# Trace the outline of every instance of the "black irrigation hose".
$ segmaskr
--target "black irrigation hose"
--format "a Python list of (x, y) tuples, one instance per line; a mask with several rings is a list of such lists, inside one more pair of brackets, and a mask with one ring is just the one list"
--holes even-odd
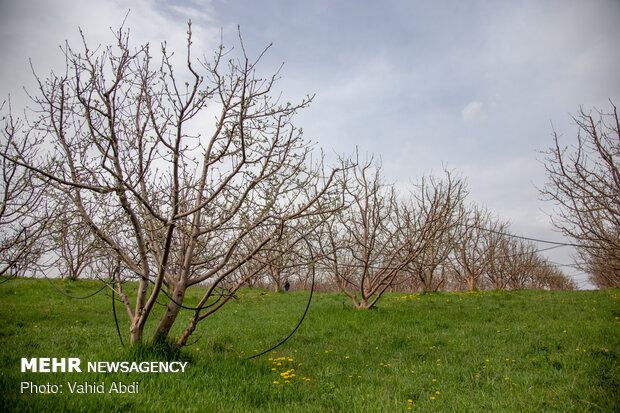
[[(315, 277), (316, 273), (314, 259), (314, 255), (312, 247), (309, 241), (304, 236), (303, 238), (308, 246), (312, 264), (312, 280), (309, 298), (304, 312), (294, 329), (289, 334), (289, 335), (273, 346), (259, 353), (246, 358), (245, 360), (249, 360), (265, 354), (275, 349), (283, 344), (291, 338), (301, 325), (307, 314), (312, 300), (315, 284)], [(211, 307), (219, 302), (224, 295), (222, 292), (217, 300), (207, 306), (195, 307), (188, 307), (181, 304), (174, 300), (165, 290), (161, 289), (162, 292), (173, 302), (180, 307), (186, 309), (197, 311)], [(121, 344), (125, 347), (122, 339), (115, 308), (114, 295), (112, 295), (113, 312), (118, 333)], [(155, 285), (155, 282), (137, 273), (136, 273), (141, 279), (145, 279)], [(118, 269), (119, 271), (119, 282), (120, 280), (120, 272), (121, 266), (118, 266), (113, 273), (113, 283), (114, 281), (114, 275)]]
[[(188, 307), (184, 306), (173, 299), (165, 290), (161, 289), (161, 291), (173, 302), (180, 307), (185, 309), (194, 310), (199, 310), (210, 307), (218, 303), (224, 294), (220, 294), (219, 298), (215, 302), (210, 304), (211, 305), (196, 308)], [(125, 347), (120, 329), (115, 307), (115, 298), (113, 293), (112, 296), (112, 309), (119, 339), (123, 348)], [(114, 285), (115, 277), (117, 270), (119, 273), (119, 282), (120, 280), (120, 272), (121, 268), (125, 268), (130, 269), (127, 267), (117, 266), (114, 270), (112, 274), (112, 285)], [(140, 278), (145, 279), (151, 283), (155, 284), (153, 281), (136, 273)]]
[(100, 289), (93, 293), (89, 295), (82, 297), (73, 296), (62, 291), (55, 285), (54, 285), (44, 272), (43, 273), (43, 274), (46, 280), (60, 293), (70, 298), (75, 299), (86, 299), (94, 296), (99, 293), (108, 286), (107, 285), (104, 281), (104, 285)]
[(17, 274), (15, 273), (12, 274), (8, 276), (1, 276), (6, 278), (0, 282), (0, 284), (2, 284), (13, 279), (17, 278)]
[[(89, 295), (81, 297), (71, 295), (66, 293), (62, 291), (51, 281), (47, 275), (43, 271), (43, 275), (53, 288), (63, 295), (73, 299), (84, 299), (91, 298), (105, 289), (108, 285), (104, 282), (104, 285), (100, 289), (93, 293)], [(116, 326), (122, 346), (125, 347), (121, 334), (115, 309), (114, 294), (112, 294), (112, 300), (113, 312)], [(16, 276), (6, 278), (2, 283), (7, 281)], [(114, 284), (114, 272), (112, 282)]]
[[(124, 349), (125, 347), (120, 329), (118, 320), (115, 307), (115, 300), (114, 293), (113, 291), (111, 295), (112, 301), (112, 308), (116, 327), (121, 344)], [(115, 268), (113, 272), (112, 273), (112, 286), (114, 286), (116, 271), (119, 268)]]
[(306, 316), (310, 306), (314, 290), (315, 282), (315, 269), (314, 256), (311, 244), (309, 242), (304, 236), (303, 238), (306, 243), (307, 243), (311, 257), (312, 265), (312, 282), (311, 286), (310, 295), (304, 312), (298, 323), (288, 336), (275, 345), (266, 350), (259, 353), (246, 358), (245, 360), (249, 360), (258, 357), (267, 353), (275, 349), (286, 342), (297, 330), (301, 325)]
[[(62, 291), (54, 284), (51, 281), (47, 275), (43, 272), (45, 278), (57, 291), (63, 295), (73, 299), (85, 299), (90, 298), (101, 292), (105, 288), (108, 286), (105, 282), (103, 286), (99, 290), (89, 295), (81, 297), (71, 295), (66, 293)], [(120, 330), (116, 312), (115, 307), (115, 303), (114, 294), (111, 294), (113, 311), (114, 318), (120, 341), (122, 346), (125, 347)], [(113, 271), (112, 282), (112, 286), (114, 282), (114, 273)]]
[[(101, 289), (100, 289), (94, 293), (87, 296), (82, 297), (78, 297), (67, 294), (62, 291), (55, 286), (47, 276), (43, 273), (44, 276), (47, 280), (57, 291), (66, 296), (73, 299), (84, 299), (89, 298), (101, 292), (104, 288), (108, 286), (105, 282)], [(120, 329), (115, 308), (115, 300), (114, 293), (111, 294), (112, 300), (112, 305), (114, 318), (117, 330), (122, 347), (125, 348)], [(114, 276), (115, 272), (113, 272), (112, 279), (112, 285), (114, 285)]]
[[(216, 301), (208, 305), (203, 306), (199, 307), (188, 307), (183, 305), (172, 298), (163, 288), (159, 290), (167, 297), (175, 304), (181, 308), (189, 310), (198, 311), (209, 308), (217, 304), (221, 299), (224, 296), (222, 287), (222, 291)], [(138, 277), (149, 282), (155, 286), (155, 282), (149, 278), (143, 276), (139, 274), (134, 271)], [(132, 271), (129, 267), (121, 267), (126, 268)]]
[[(221, 299), (224, 296), (223, 291), (223, 287), (222, 289), (222, 293), (221, 293), (216, 301), (208, 305), (203, 306), (199, 307), (188, 307), (181, 304), (174, 300), (166, 291), (162, 289), (161, 291), (174, 303), (178, 306), (184, 309), (196, 311), (200, 311), (200, 310), (209, 308), (217, 304)], [(154, 284), (155, 284), (152, 280), (148, 279), (148, 281)]]

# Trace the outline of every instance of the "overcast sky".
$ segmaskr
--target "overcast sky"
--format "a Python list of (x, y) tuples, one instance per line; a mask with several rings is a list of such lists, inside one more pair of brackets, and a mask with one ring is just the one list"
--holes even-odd
[[(239, 24), (249, 53), (258, 54), (267, 44), (274, 43), (261, 68), (267, 76), (285, 62), (279, 87), (287, 100), (298, 101), (307, 94), (317, 94), (311, 106), (295, 120), (308, 138), (331, 154), (351, 154), (356, 147), (381, 159), (387, 180), (403, 186), (424, 174), (439, 173), (444, 165), (466, 176), (472, 200), (491, 209), (502, 219), (510, 221), (512, 231), (519, 235), (568, 242), (553, 229), (546, 214), (553, 206), (540, 200), (536, 187), (544, 185), (545, 176), (539, 152), (551, 144), (552, 125), (569, 143), (577, 133), (569, 115), (578, 113), (579, 107), (609, 109), (609, 100), (620, 103), (620, 0), (568, 1), (416, 1), (394, 0), (372, 1), (213, 0), (156, 1), (138, 0), (0, 0), (0, 95), (11, 96), (14, 111), (25, 104), (22, 86), (33, 89), (29, 58), (39, 75), (62, 69), (63, 60), (58, 46), (67, 40), (78, 48), (80, 26), (91, 45), (112, 43), (110, 28), (119, 26), (130, 8), (127, 24), (136, 43), (168, 41), (168, 47), (183, 54), (187, 20), (192, 19), (195, 51), (210, 55), (223, 36), (226, 44), (234, 45)], [(544, 253), (558, 264), (571, 264), (571, 249), (561, 248)], [(585, 288), (584, 275), (563, 266)]]

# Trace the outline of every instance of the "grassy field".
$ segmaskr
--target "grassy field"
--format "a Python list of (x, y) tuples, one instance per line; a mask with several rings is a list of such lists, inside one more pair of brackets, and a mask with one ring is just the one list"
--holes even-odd
[[(111, 298), (105, 292), (86, 300), (73, 300), (59, 294), (44, 280), (18, 279), (0, 285), (0, 411), (203, 411), (207, 412), (290, 411), (394, 412), (401, 411), (482, 412), (512, 411), (521, 412), (620, 411), (620, 290), (586, 291), (506, 291), (418, 294), (388, 294), (374, 310), (355, 310), (344, 294), (316, 294), (306, 321), (287, 343), (270, 353), (252, 360), (244, 359), (278, 342), (294, 327), (305, 306), (309, 292), (261, 294), (259, 290), (243, 290), (228, 306), (200, 325), (193, 344), (168, 358), (189, 362), (185, 373), (151, 374), (125, 373), (20, 373), (21, 357), (80, 357), (84, 366), (88, 361), (163, 360), (166, 356), (154, 349), (125, 350), (120, 345), (111, 309)], [(116, 382), (139, 384), (139, 394), (71, 394), (66, 383), (104, 382), (106, 386)], [(63, 394), (21, 394), (20, 382), (63, 384)], [(58, 282), (59, 288), (73, 295), (86, 295), (99, 285), (91, 281)], [(120, 309), (122, 331), (127, 339), (127, 317)], [(190, 293), (186, 303), (191, 304), (199, 294)], [(184, 325), (190, 316), (188, 311), (181, 316)]]

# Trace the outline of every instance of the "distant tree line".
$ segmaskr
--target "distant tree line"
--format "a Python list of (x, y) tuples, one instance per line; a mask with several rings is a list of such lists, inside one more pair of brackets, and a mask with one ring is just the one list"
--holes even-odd
[[(343, 208), (337, 211), (310, 236), (316, 258), (316, 267), (322, 289), (344, 292), (357, 308), (368, 308), (374, 305), (385, 291), (418, 291), (422, 292), (485, 289), (575, 289), (575, 284), (558, 267), (540, 254), (533, 242), (515, 236), (509, 232), (509, 224), (498, 219), (490, 212), (467, 201), (467, 189), (464, 180), (452, 171), (444, 171), (442, 177), (425, 176), (411, 186), (406, 194), (398, 194), (394, 186), (384, 183), (380, 167), (372, 161), (361, 161), (357, 158), (345, 162), (353, 167), (344, 168), (337, 185), (343, 189)], [(303, 259), (303, 248), (288, 265), (281, 261), (272, 261), (273, 268), (254, 282), (264, 287), (278, 289), (286, 278), (300, 289), (308, 285), (309, 273), (296, 267), (295, 263), (308, 262), (309, 258)]]

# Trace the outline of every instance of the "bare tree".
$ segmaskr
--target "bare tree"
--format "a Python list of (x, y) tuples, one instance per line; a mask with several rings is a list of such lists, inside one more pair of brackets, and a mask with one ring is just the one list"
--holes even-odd
[(594, 284), (600, 288), (617, 288), (620, 283), (620, 277), (619, 273), (620, 265), (620, 260), (618, 256), (606, 253), (606, 250), (600, 250), (592, 253), (587, 249), (581, 251), (581, 257), (586, 262), (580, 266), (591, 275), (590, 279)]
[(396, 214), (397, 202), (393, 187), (385, 185), (382, 181), (379, 167), (375, 165), (372, 159), (361, 164), (357, 161), (356, 166), (346, 175), (341, 184), (345, 194), (347, 209), (336, 216), (337, 220), (331, 223), (327, 237), (327, 249), (322, 248), (323, 264), (331, 271), (336, 284), (352, 301), (356, 308), (371, 308), (397, 276), (404, 265), (399, 258), (400, 249), (405, 247), (397, 239), (398, 226), (394, 220)]
[(47, 271), (53, 269), (59, 272), (59, 277), (75, 280), (81, 277), (90, 270), (89, 278), (97, 277), (94, 271), (94, 263), (105, 253), (101, 250), (99, 241), (81, 219), (78, 211), (72, 210), (70, 202), (57, 201), (57, 213), (50, 223), (48, 228), (46, 237), (49, 241), (48, 254), (53, 257), (52, 262), (44, 267)]
[(530, 241), (506, 237), (508, 244), (507, 254), (500, 262), (500, 267), (504, 267), (509, 272), (509, 278), (506, 287), (510, 289), (575, 289), (575, 283), (560, 270), (557, 266), (541, 255)]
[(578, 128), (576, 144), (569, 148), (562, 145), (559, 134), (554, 131), (554, 145), (546, 151), (544, 160), (548, 181), (540, 191), (544, 199), (555, 203), (555, 214), (550, 217), (554, 225), (578, 245), (579, 254), (585, 263), (582, 267), (592, 275), (592, 282), (601, 287), (620, 287), (620, 125), (616, 107), (612, 103), (612, 113), (605, 113), (601, 111), (587, 112), (581, 107), (578, 115), (573, 118)]
[[(311, 237), (316, 228), (323, 223), (329, 214), (325, 214), (322, 220), (299, 219), (283, 228), (276, 238), (253, 256), (250, 263), (242, 269), (240, 276), (248, 282), (258, 281), (262, 285), (268, 286), (277, 292), (283, 290), (286, 283), (296, 282), (301, 285), (305, 285), (308, 267), (313, 264), (313, 255), (309, 248), (307, 239)], [(265, 232), (271, 229), (265, 226), (243, 242), (251, 244), (257, 242), (256, 237), (261, 238), (268, 236)], [(251, 273), (256, 273), (256, 277), (247, 277)]]
[(418, 276), (415, 262), (422, 263), (433, 255), (431, 274), (440, 265), (442, 256), (438, 255), (437, 247), (450, 248), (440, 243), (448, 241), (448, 234), (454, 227), (460, 201), (464, 195), (463, 183), (446, 172), (446, 181), (441, 181), (428, 177), (423, 178), (408, 198), (399, 200), (393, 186), (384, 184), (381, 177), (380, 168), (371, 160), (362, 163), (356, 162), (356, 166), (346, 175), (342, 185), (344, 192), (346, 209), (336, 216), (336, 220), (330, 224), (321, 244), (324, 267), (332, 274), (338, 288), (350, 297), (356, 308), (369, 308), (376, 304), (384, 292), (405, 282), (410, 284), (413, 276)]
[(496, 227), (497, 231), (491, 232), (485, 235), (487, 237), (486, 246), (486, 256), (487, 264), (484, 269), (484, 274), (492, 289), (506, 289), (515, 270), (519, 257), (519, 253), (516, 249), (517, 246), (510, 237), (505, 234), (508, 228), (508, 223), (498, 222)]
[(537, 288), (537, 275), (543, 263), (543, 258), (537, 252), (533, 244), (524, 240), (518, 239), (509, 239), (505, 257), (501, 257), (502, 264), (508, 272), (509, 277), (507, 287), (514, 290), (518, 289), (533, 288)]
[(488, 231), (485, 244), (486, 252), (486, 263), (484, 275), (491, 288), (498, 289), (574, 289), (574, 284), (558, 267), (542, 256), (531, 241), (512, 235), (509, 231), (509, 223), (497, 222), (495, 228)]
[[(112, 287), (130, 316), (130, 344), (140, 343), (154, 305), (164, 291), (170, 300), (153, 333), (153, 338), (167, 337), (182, 307), (193, 308), (193, 317), (176, 343), (183, 346), (200, 321), (224, 306), (246, 279), (254, 276), (261, 266), (239, 278), (240, 268), (247, 266), (260, 251), (274, 244), (290, 222), (305, 217), (326, 215), (334, 171), (323, 177), (309, 157), (311, 148), (291, 122), (295, 114), (309, 104), (311, 97), (298, 104), (282, 103), (271, 96), (279, 73), (263, 78), (257, 74), (257, 66), (266, 50), (251, 61), (239, 36), (240, 51), (228, 51), (222, 45), (210, 59), (194, 59), (191, 54), (192, 32), (189, 24), (184, 71), (178, 72), (164, 43), (158, 65), (148, 44), (133, 49), (124, 28), (115, 33), (116, 45), (92, 50), (83, 39), (83, 50), (78, 53), (66, 45), (66, 72), (62, 75), (51, 74), (46, 80), (39, 79), (39, 92), (32, 97), (39, 116), (26, 131), (42, 154), (36, 160), (13, 156), (13, 163), (26, 167), (52, 184), (56, 192), (70, 201), (89, 230), (105, 248), (112, 261), (118, 260), (125, 270)], [(200, 300), (189, 304), (184, 301), (187, 288), (203, 283), (209, 286)], [(138, 286), (133, 304), (123, 288), (124, 280), (136, 279)], [(216, 113), (212, 128), (205, 127), (204, 112)], [(228, 288), (225, 294), (218, 288), (226, 283)]]
[(573, 290), (577, 288), (576, 283), (571, 278), (567, 276), (555, 265), (543, 259), (541, 263), (538, 265), (535, 276), (536, 288), (555, 290)]
[(462, 212), (464, 219), (462, 223), (459, 227), (451, 262), (451, 268), (456, 278), (470, 290), (476, 289), (481, 287), (480, 283), (483, 279), (488, 263), (487, 246), (490, 240), (489, 235), (494, 230), (498, 230), (498, 222), (493, 220), (489, 212), (477, 206), (474, 206), (469, 209)]
[(19, 275), (24, 275), (28, 270), (32, 271), (35, 264), (43, 253), (44, 247), (41, 242), (50, 218), (53, 213), (44, 200), (45, 183), (37, 179), (28, 169), (21, 167), (9, 160), (14, 157), (18, 157), (23, 161), (30, 161), (36, 154), (35, 150), (30, 146), (28, 141), (19, 137), (23, 125), (21, 121), (14, 119), (10, 112), (10, 108), (4, 113), (6, 105), (1, 105), (0, 110), (4, 114), (2, 118), (1, 143), (0, 149), (2, 157), (0, 189), (2, 193), (0, 209), (0, 276), (9, 278)]
[(431, 176), (422, 178), (415, 187), (410, 197), (416, 201), (417, 221), (425, 223), (427, 227), (427, 238), (424, 243), (424, 247), (415, 259), (408, 264), (405, 269), (409, 275), (408, 279), (423, 291), (435, 291), (444, 287), (447, 280), (445, 273), (445, 267), (455, 246), (455, 239), (458, 228), (462, 223), (462, 205), (467, 193), (463, 180), (446, 170), (443, 179), (439, 180)]

